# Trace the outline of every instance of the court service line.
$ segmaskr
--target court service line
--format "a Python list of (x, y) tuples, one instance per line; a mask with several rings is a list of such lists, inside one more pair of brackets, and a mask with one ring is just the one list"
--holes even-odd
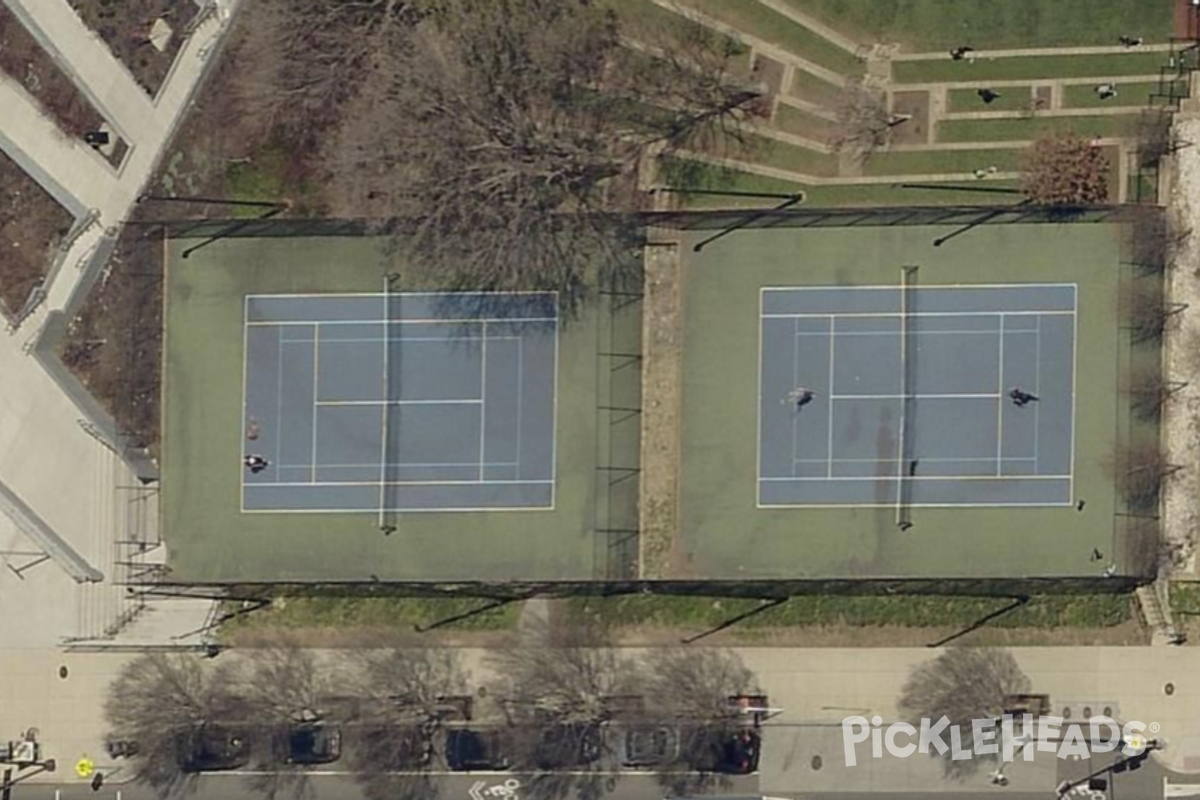
[(1002, 476), (1003, 468), (1003, 417), (1005, 406), (1003, 394), (1004, 388), (1004, 349), (1005, 327), (1005, 315), (1000, 314), (1000, 330), (998, 340), (998, 372), (997, 379), (998, 383), (997, 398), (997, 432), (996, 455), (996, 476)]
[[(1077, 366), (1078, 344), (1078, 314), (1072, 319), (1072, 346), (1071, 407), (1070, 432), (1069, 431), (1070, 445), (1071, 480), (1069, 491), (1072, 504), (1074, 501), (1074, 480), (1076, 461), (1075, 438), (1075, 430), (1077, 423), (1076, 411), (1077, 405)], [(1078, 288), (1077, 284), (1074, 288), (1073, 300), (1077, 309), (1078, 299)]]
[[(457, 468), (478, 468), (478, 461), (470, 462), (389, 462), (388, 467), (407, 468), (427, 468), (434, 467)], [(370, 463), (353, 463), (317, 464), (318, 468), (323, 470), (376, 468), (380, 465), (376, 462)], [(493, 467), (510, 467), (515, 466), (517, 462), (486, 462), (484, 466)], [(281, 464), (279, 469), (309, 469), (309, 464)]]
[[(809, 292), (833, 292), (871, 290), (897, 290), (901, 287), (897, 284), (856, 284), (836, 286), (761, 286), (761, 292), (783, 294)], [(921, 291), (934, 290), (1014, 289), (1029, 288), (1059, 288), (1076, 287), (1075, 283), (998, 283), (992, 284), (973, 283), (969, 284), (924, 284), (920, 286)]]
[[(240, 456), (249, 455), (246, 437), (249, 430), (248, 363), (249, 358), (248, 351), (249, 329), (244, 323), (248, 320), (249, 302), (248, 297), (243, 297), (243, 333), (242, 374), (242, 401), (240, 441)], [(239, 465), (239, 511), (244, 512), (245, 489), (246, 483), (245, 478), (246, 470)]]
[[(832, 395), (835, 385), (835, 340), (836, 334), (835, 325), (836, 319), (830, 316), (829, 323), (829, 391)], [(832, 458), (833, 454), (834, 424), (834, 406), (830, 402), (827, 423), (827, 477), (832, 477), (833, 469), (833, 463)]]
[[(797, 408), (793, 405), (791, 412), (791, 453), (792, 465), (791, 474), (795, 476), (795, 464), (797, 456), (797, 447), (799, 415)], [(792, 345), (792, 353), (793, 379), (791, 383), (791, 391), (799, 387), (799, 362), (800, 352), (798, 339), (793, 338)], [(793, 322), (794, 333), (798, 334), (798, 320)]]
[(483, 398), (461, 398), (459, 399), (436, 399), (414, 400), (323, 400), (314, 404), (318, 406), (374, 406), (381, 405), (392, 406), (415, 405), (475, 405), (484, 403)]
[(313, 333), (313, 388), (311, 460), (311, 471), (310, 482), (315, 482), (317, 465), (318, 406), (319, 400), (319, 358), (320, 336), (320, 324), (314, 326)]
[(521, 461), (522, 416), (523, 400), (523, 339), (518, 338), (517, 386), (516, 441), (516, 477), (520, 479)]
[(950, 399), (995, 399), (1002, 395), (995, 393), (952, 393), (950, 394), (859, 394), (831, 395), (830, 400), (867, 399), (898, 399), (921, 400)]
[[(496, 480), (439, 480), (409, 481), (399, 480), (377, 481), (324, 481), (312, 483), (306, 482), (265, 482), (248, 484), (252, 488), (301, 488), (324, 487), (360, 487), (365, 486), (382, 488), (389, 486), (452, 486), (463, 485), (467, 486), (480, 485), (541, 485), (554, 483), (552, 479), (533, 479), (519, 480), (500, 479)], [(363, 509), (368, 512), (374, 509)]]
[[(931, 330), (929, 331), (914, 331), (913, 335), (923, 336), (928, 335), (986, 335), (993, 336), (997, 335), (997, 330)], [(838, 335), (847, 336), (877, 336), (881, 335), (892, 336), (897, 336), (899, 332), (892, 330), (882, 330), (878, 331), (843, 331)], [(823, 337), (829, 335), (827, 332), (819, 331), (796, 332), (796, 337)]]
[(487, 381), (487, 322), (482, 325), (481, 338), (481, 353), (480, 392), (481, 400), (478, 405), (480, 410), (479, 461), (479, 478), (481, 482), (484, 478), (484, 464), (486, 460), (486, 403)]
[(816, 477), (766, 477), (759, 479), (763, 482), (783, 483), (793, 481), (836, 481), (840, 482), (851, 481), (867, 482), (908, 480), (919, 481), (1037, 481), (1050, 480), (1068, 480), (1070, 475), (1034, 475), (1018, 476), (968, 475), (920, 476), (876, 475), (865, 477), (850, 476)]
[(1041, 317), (1038, 316), (1035, 340), (1035, 370), (1034, 395), (1037, 399), (1034, 403), (1034, 415), (1035, 419), (1034, 436), (1034, 457), (1040, 457), (1040, 399), (1041, 395), (1040, 388), (1040, 376), (1042, 364), (1041, 359)]
[(448, 325), (495, 323), (501, 324), (512, 323), (557, 323), (557, 317), (485, 317), (483, 318), (451, 318), (370, 320), (366, 319), (331, 320), (319, 319), (260, 320), (248, 321), (246, 325), (256, 327), (278, 327), (296, 325), (311, 325), (315, 324), (332, 325)]
[[(1059, 316), (1074, 315), (1076, 311), (1050, 310), (1046, 311), (1032, 310), (998, 310), (994, 311), (925, 311), (911, 313), (909, 317), (982, 317), (1011, 316)], [(768, 313), (762, 315), (764, 319), (780, 318), (813, 317), (864, 318), (884, 318), (901, 316), (901, 312), (894, 311), (882, 312), (851, 312), (823, 311), (819, 312)]]
[[(993, 463), (996, 459), (990, 457), (919, 457), (920, 464), (943, 462), (980, 462)], [(889, 464), (897, 460), (892, 458), (837, 458), (833, 460), (837, 463), (866, 463)], [(1035, 461), (1036, 457), (1005, 456), (1003, 460), (1008, 461)], [(826, 459), (806, 458), (797, 458), (796, 461), (800, 463), (824, 463)]]
[(278, 330), (277, 337), (278, 361), (277, 366), (277, 413), (274, 421), (275, 449), (274, 459), (277, 464), (281, 459), (282, 427), (283, 368), (283, 358), (284, 350), (282, 338), (282, 329)]

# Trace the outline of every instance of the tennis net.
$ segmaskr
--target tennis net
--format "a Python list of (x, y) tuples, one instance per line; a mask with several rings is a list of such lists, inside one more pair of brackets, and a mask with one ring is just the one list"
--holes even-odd
[(900, 315), (900, 409), (897, 442), (897, 473), (895, 523), (903, 531), (911, 526), (911, 478), (916, 464), (911, 458), (912, 439), (909, 428), (910, 424), (909, 408), (913, 398), (911, 392), (911, 374), (915, 367), (915, 353), (912, 349), (913, 338), (910, 331), (913, 312), (917, 266), (903, 266), (901, 270)]
[(396, 531), (397, 521), (392, 494), (389, 490), (390, 473), (389, 468), (391, 444), (391, 435), (390, 426), (392, 413), (391, 376), (392, 367), (391, 358), (392, 343), (391, 330), (391, 292), (393, 275), (383, 277), (382, 308), (382, 364), (381, 429), (378, 528), (386, 535)]

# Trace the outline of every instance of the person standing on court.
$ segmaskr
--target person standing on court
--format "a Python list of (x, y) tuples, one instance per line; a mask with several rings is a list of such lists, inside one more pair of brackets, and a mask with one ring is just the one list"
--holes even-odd
[(269, 466), (269, 461), (263, 456), (255, 454), (247, 454), (244, 459), (244, 466), (249, 469), (252, 474), (257, 474), (261, 472)]

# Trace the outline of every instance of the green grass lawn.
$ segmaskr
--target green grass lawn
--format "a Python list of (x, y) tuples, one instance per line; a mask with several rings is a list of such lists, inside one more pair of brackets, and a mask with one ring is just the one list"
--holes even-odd
[[(622, 24), (622, 32), (636, 39), (642, 39), (655, 42), (676, 37), (686, 40), (692, 28), (698, 26), (684, 17), (655, 4), (649, 0), (603, 0), (603, 5), (615, 11)], [(734, 58), (734, 69), (749, 69), (750, 48), (737, 40), (727, 37), (731, 51), (736, 54)]]
[[(1103, 101), (1095, 90), (1095, 85), (1091, 84), (1068, 85), (1063, 87), (1062, 106), (1069, 108), (1128, 106), (1150, 106), (1151, 94), (1159, 90), (1159, 82), (1116, 82), (1118, 93), (1116, 97)], [(1183, 92), (1185, 87), (1181, 81), (1177, 91)]]
[(778, 129), (816, 141), (827, 142), (840, 130), (839, 126), (836, 122), (784, 104), (779, 104), (772, 126)]
[(937, 138), (938, 142), (968, 142), (1013, 141), (1032, 139), (1050, 132), (1073, 132), (1085, 136), (1117, 137), (1129, 135), (1136, 123), (1137, 115), (1106, 115), (1101, 116), (1052, 117), (1042, 116), (1023, 118), (975, 120), (945, 120), (938, 123)]
[(753, 135), (748, 138), (749, 150), (737, 158), (768, 166), (803, 174), (824, 177), (837, 175), (838, 169), (838, 160), (837, 156), (767, 138), (762, 136)]
[(968, 44), (980, 49), (1000, 49), (1073, 45), (1097, 45), (1116, 44), (1118, 36), (1137, 34), (1152, 42), (1167, 41), (1172, 29), (1172, 0), (966, 0), (786, 0), (791, 5), (851, 34), (878, 41), (898, 41), (915, 50), (938, 50)]
[[(410, 629), (415, 625), (426, 626), (485, 605), (489, 601), (469, 598), (357, 597), (283, 596), (275, 599), (271, 606), (231, 619), (221, 625), (221, 634), (227, 636), (250, 631), (283, 630), (306, 628), (335, 628), (339, 629), (389, 627)], [(515, 602), (445, 626), (442, 630), (507, 630), (516, 627), (522, 604)]]
[[(856, 626), (892, 625), (909, 627), (967, 626), (1013, 602), (1005, 598), (982, 598), (917, 596), (865, 597), (818, 595), (794, 597), (782, 604), (742, 621), (737, 627), (745, 629), (840, 624)], [(573, 598), (569, 602), (574, 613), (594, 617), (608, 625), (710, 628), (762, 605), (758, 600), (705, 597), (632, 596), (599, 598)], [(1132, 599), (1129, 595), (1036, 596), (1027, 604), (993, 620), (989, 626), (1005, 628), (1035, 627), (1101, 628), (1119, 625), (1132, 618)]]
[(1021, 86), (1019, 87), (1003, 87), (996, 90), (1001, 96), (989, 104), (985, 104), (977, 94), (978, 88), (948, 90), (948, 111), (954, 113), (990, 111), (1015, 111), (1030, 108), (1033, 101), (1033, 86)]
[(864, 65), (851, 53), (830, 42), (822, 36), (763, 5), (754, 0), (680, 0), (681, 2), (755, 37), (779, 46), (792, 53), (835, 72), (847, 75), (860, 75), (864, 70)]
[(845, 97), (845, 88), (828, 82), (810, 73), (800, 69), (794, 69), (790, 94), (802, 100), (832, 109), (836, 109), (841, 106)]
[[(706, 164), (681, 165), (677, 163), (668, 164), (665, 174), (670, 186), (683, 188), (787, 194), (802, 191), (806, 193), (805, 207), (843, 207), (929, 205), (987, 205), (1010, 204), (1019, 198), (1009, 194), (960, 191), (949, 189), (902, 189), (891, 184), (822, 186), (787, 181), (730, 170), (725, 170)], [(753, 198), (737, 198), (703, 195), (683, 195), (685, 207), (697, 209), (741, 207), (767, 208), (772, 205), (771, 199)], [(1017, 181), (986, 181), (986, 188), (1019, 188)], [(959, 181), (947, 186), (972, 186)]]
[(1167, 56), (1163, 53), (1133, 51), (1114, 55), (1076, 55), (1019, 57), (953, 61), (949, 58), (933, 61), (898, 61), (893, 64), (893, 80), (898, 83), (923, 83), (960, 81), (983, 82), (991, 80), (1028, 80), (1083, 77), (1114, 78), (1123, 75), (1154, 76), (1166, 62)]
[(874, 154), (866, 164), (865, 171), (867, 175), (890, 175), (952, 173), (968, 173), (994, 166), (1000, 171), (1014, 171), (1019, 169), (1023, 150), (1015, 148), (992, 148), (972, 150), (918, 151), (886, 152)]
[(1170, 587), (1170, 605), (1173, 612), (1186, 618), (1192, 616), (1200, 616), (1200, 583), (1173, 581)]

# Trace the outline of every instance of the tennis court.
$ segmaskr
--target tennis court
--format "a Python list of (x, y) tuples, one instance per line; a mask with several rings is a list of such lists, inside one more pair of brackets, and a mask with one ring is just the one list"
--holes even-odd
[[(1052, 506), (1072, 503), (1076, 288), (1073, 284), (940, 286), (904, 284), (894, 286), (762, 288), (760, 300), (759, 507), (865, 505), (952, 506)], [(1009, 394), (1014, 388), (1037, 398), (1018, 405)], [(800, 391), (812, 394), (806, 403), (796, 402)]]
[(472, 293), (386, 293), (246, 296), (244, 313), (245, 359), (242, 457), (257, 456), (267, 463), (258, 473), (232, 463), (241, 472), (243, 512), (415, 512), (553, 508), (555, 483), (555, 412), (559, 316), (557, 296), (551, 293), (492, 294)]

